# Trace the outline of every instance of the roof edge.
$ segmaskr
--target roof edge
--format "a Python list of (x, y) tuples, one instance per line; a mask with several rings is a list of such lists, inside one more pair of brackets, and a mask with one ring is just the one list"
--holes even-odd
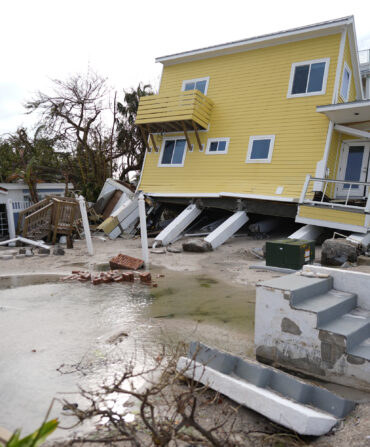
[(241, 51), (245, 47), (251, 46), (255, 44), (271, 42), (280, 38), (290, 37), (307, 33), (346, 26), (354, 23), (354, 15), (344, 17), (332, 20), (290, 29), (240, 40), (225, 43), (183, 52), (164, 56), (156, 58), (155, 61), (163, 64), (170, 63), (174, 64), (193, 57), (202, 58), (199, 56), (204, 55), (204, 57), (212, 57), (212, 53), (215, 53), (215, 56), (221, 55), (223, 51), (230, 53), (234, 50), (236, 52)]

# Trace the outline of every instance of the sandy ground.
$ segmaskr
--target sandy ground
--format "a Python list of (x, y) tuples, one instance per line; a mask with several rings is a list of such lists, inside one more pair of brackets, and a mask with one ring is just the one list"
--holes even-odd
[[(214, 278), (234, 284), (254, 286), (257, 282), (280, 276), (278, 272), (270, 272), (259, 269), (250, 269), (250, 265), (257, 265), (262, 262), (251, 253), (252, 248), (264, 246), (265, 241), (246, 237), (232, 239), (211, 253), (172, 253), (165, 250), (157, 249), (150, 253), (150, 265), (180, 272), (195, 272), (208, 275)], [(65, 250), (65, 256), (57, 256), (53, 255), (42, 257), (36, 254), (29, 258), (5, 260), (0, 260), (0, 275), (45, 272), (69, 272), (73, 269), (97, 270), (101, 264), (106, 264), (110, 258), (120, 253), (137, 257), (141, 257), (140, 239), (126, 239), (120, 238), (114, 242), (100, 236), (93, 236), (94, 256), (88, 256), (85, 241), (75, 241), (73, 249)], [(315, 445), (319, 447), (370, 446), (370, 396), (356, 392), (356, 397), (360, 397), (361, 403), (351, 415), (333, 432), (318, 439), (306, 439), (297, 445)], [(247, 426), (254, 420), (257, 424), (268, 423), (264, 418), (256, 417), (255, 413), (243, 410), (242, 415)], [(0, 246), (0, 255), (17, 251), (17, 248), (6, 248)], [(296, 445), (296, 440), (292, 441), (288, 439), (275, 444), (281, 446)], [(361, 266), (353, 269), (370, 273), (370, 267)], [(340, 392), (349, 395), (353, 394), (349, 388)], [(171, 246), (177, 248), (181, 248), (181, 240)], [(316, 259), (320, 260), (320, 247), (316, 253)], [(253, 445), (271, 445), (262, 441)]]

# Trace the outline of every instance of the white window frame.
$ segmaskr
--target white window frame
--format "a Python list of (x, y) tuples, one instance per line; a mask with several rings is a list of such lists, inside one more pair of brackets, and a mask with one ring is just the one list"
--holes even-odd
[(184, 80), (182, 83), (182, 91), (185, 91), (185, 85), (190, 82), (206, 81), (206, 85), (205, 90), (203, 94), (206, 95), (207, 95), (208, 88), (209, 84), (210, 77), (202, 77), (204, 78), (199, 78)]
[[(213, 155), (219, 154), (217, 155), (223, 155), (228, 153), (228, 149), (230, 140), (229, 136), (225, 138), (209, 138), (207, 141), (206, 152), (204, 153), (208, 154)], [(212, 142), (218, 142), (220, 141), (226, 141), (226, 146), (224, 151), (210, 151), (210, 146)]]
[[(163, 138), (160, 154), (159, 153), (158, 167), (172, 168), (173, 167), (182, 167), (184, 166), (187, 150), (188, 149), (186, 140), (185, 136), (180, 136), (176, 137), (167, 137)], [(162, 164), (161, 160), (162, 160), (163, 155), (166, 141), (170, 141), (175, 140), (185, 140), (185, 144), (183, 156), (181, 164)]]
[[(320, 59), (305, 61), (293, 63), (291, 67), (290, 77), (287, 97), (290, 98), (304, 97), (309, 96), (324, 95), (326, 91), (327, 79), (329, 70), (330, 58), (324, 58)], [(294, 94), (291, 93), (293, 85), (294, 78), (295, 72), (296, 67), (303, 65), (310, 65), (309, 73), (308, 78), (308, 83), (311, 69), (311, 65), (315, 63), (320, 63), (325, 61), (325, 67), (323, 80), (322, 85), (322, 90), (315, 92), (310, 92)]]
[[(341, 85), (340, 90), (340, 96), (344, 102), (348, 102), (350, 89), (351, 84), (352, 72), (347, 63), (345, 62), (344, 61), (344, 66), (343, 68)], [(344, 76), (346, 70), (348, 71), (349, 75), (348, 87), (346, 97), (343, 96), (342, 91), (343, 86)]]
[[(271, 163), (272, 155), (274, 147), (275, 139), (275, 135), (259, 135), (257, 136), (251, 136), (249, 140), (249, 143), (247, 152), (247, 156), (245, 162), (248, 163)], [(251, 159), (251, 155), (254, 141), (261, 140), (267, 140), (269, 139), (270, 141), (269, 150), (267, 158), (259, 159)]]

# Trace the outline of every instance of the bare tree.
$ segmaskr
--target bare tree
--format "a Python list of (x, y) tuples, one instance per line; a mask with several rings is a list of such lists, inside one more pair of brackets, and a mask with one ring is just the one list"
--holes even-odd
[(67, 151), (71, 152), (76, 161), (84, 193), (91, 200), (101, 188), (106, 178), (111, 172), (112, 155), (114, 142), (111, 136), (115, 131), (116, 120), (114, 116), (109, 130), (103, 115), (110, 110), (109, 105), (109, 90), (106, 79), (91, 71), (84, 75), (78, 74), (70, 77), (66, 80), (53, 80), (53, 93), (49, 95), (41, 92), (37, 93), (35, 98), (24, 105), (29, 113), (39, 112), (39, 122), (43, 124), (50, 137), (57, 137), (63, 141)]

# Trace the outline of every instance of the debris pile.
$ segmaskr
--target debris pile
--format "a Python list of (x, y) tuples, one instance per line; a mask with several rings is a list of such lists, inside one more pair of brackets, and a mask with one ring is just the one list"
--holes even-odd
[(91, 284), (95, 285), (111, 283), (132, 282), (137, 280), (144, 284), (151, 285), (154, 287), (158, 287), (156, 283), (152, 283), (152, 278), (150, 272), (144, 272), (140, 273), (129, 271), (131, 272), (124, 272), (117, 270), (112, 270), (105, 272), (93, 273), (86, 271), (74, 270), (71, 275), (66, 276), (60, 279), (63, 281), (73, 281), (86, 282), (90, 281)]

